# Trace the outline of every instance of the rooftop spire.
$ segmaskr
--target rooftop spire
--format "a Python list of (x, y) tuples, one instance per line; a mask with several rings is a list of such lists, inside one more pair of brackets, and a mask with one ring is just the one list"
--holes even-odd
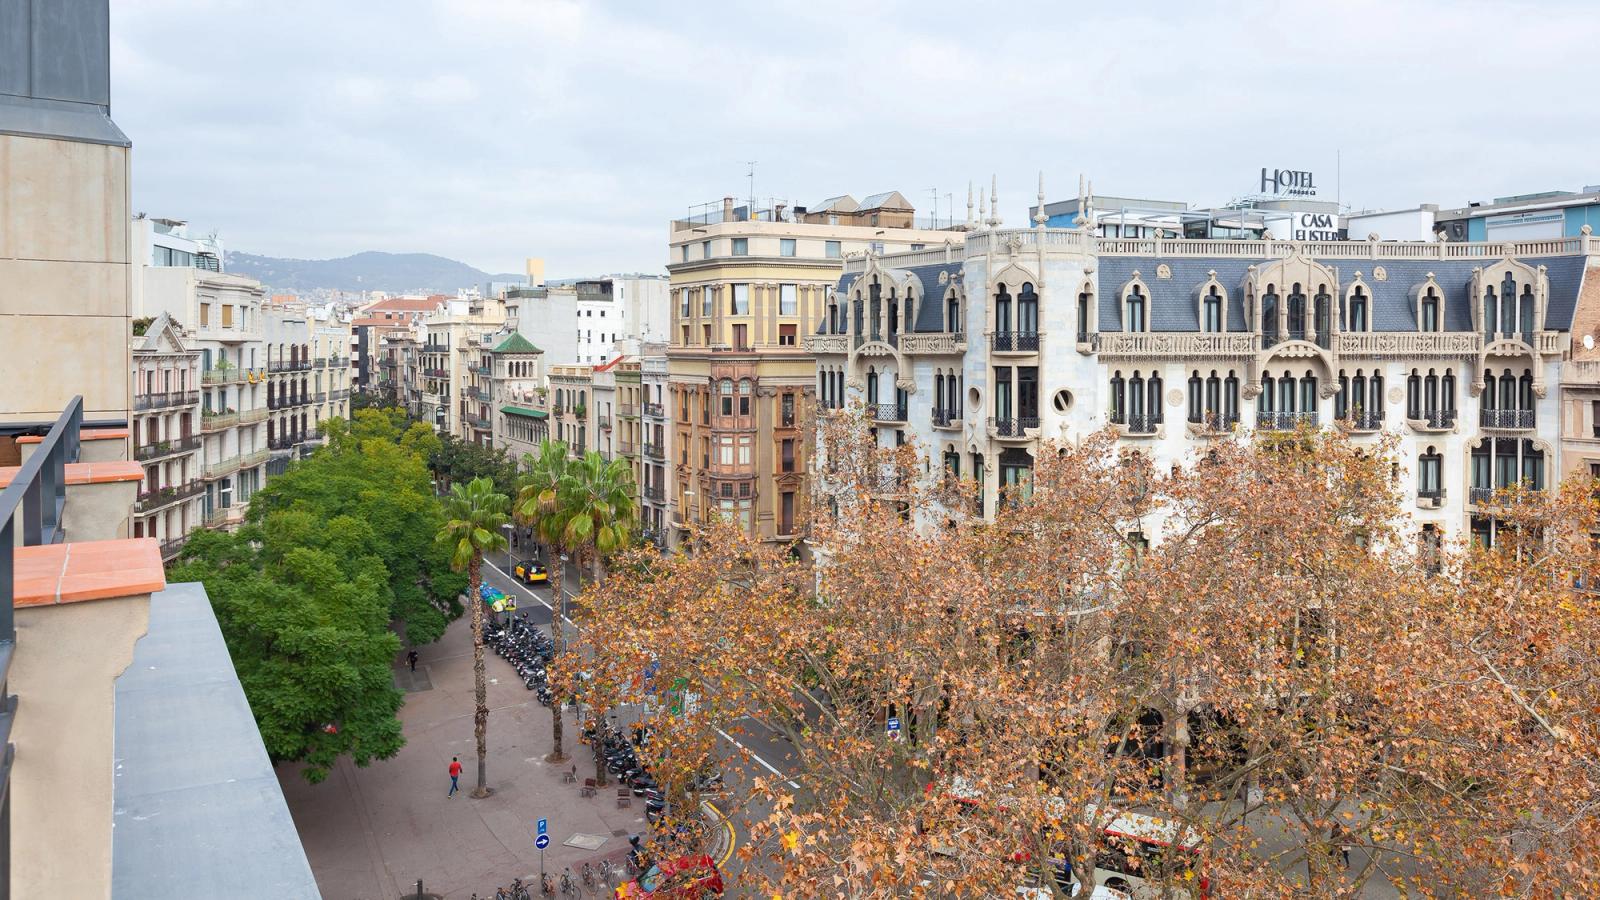
[(997, 184), (997, 175), (992, 173), (991, 178), (990, 215), (989, 226), (994, 227), (999, 226), (1002, 222), (998, 209)]
[(973, 183), (969, 180), (967, 200), (967, 223), (969, 228), (975, 224), (974, 217)]
[(1033, 220), (1037, 226), (1042, 228), (1049, 219), (1045, 211), (1045, 195), (1042, 170), (1041, 169), (1038, 180), (1037, 210), (1033, 218)]

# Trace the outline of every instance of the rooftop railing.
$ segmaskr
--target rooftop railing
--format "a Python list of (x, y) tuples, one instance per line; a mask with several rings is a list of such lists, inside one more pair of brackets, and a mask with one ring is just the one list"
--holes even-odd
[(0, 759), (0, 900), (10, 897), (11, 848), (10, 781), (16, 749), (11, 739), (17, 705), (17, 699), (9, 693), (9, 669), (15, 652), (16, 634), (14, 612), (15, 592), (15, 547), (53, 544), (63, 541), (62, 516), (66, 495), (65, 464), (78, 461), (80, 432), (83, 420), (83, 399), (80, 395), (73, 398), (45, 436), (37, 451), (24, 461), (8, 486), (0, 491), (0, 746), (4, 746)]

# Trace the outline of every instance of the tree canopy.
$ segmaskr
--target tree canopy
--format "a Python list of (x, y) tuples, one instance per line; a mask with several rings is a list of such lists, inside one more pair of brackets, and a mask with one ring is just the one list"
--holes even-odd
[(393, 755), (403, 744), (397, 713), (402, 695), (393, 687), (391, 665), (401, 643), (394, 629), (402, 629), (412, 643), (433, 642), (462, 610), (458, 599), (467, 578), (451, 570), (449, 553), (432, 539), (444, 521), (423, 460), (436, 441), (423, 425), (407, 425), (394, 411), (362, 410), (352, 423), (328, 421), (329, 446), (294, 464), (252, 497), (246, 524), (234, 533), (195, 532), (169, 570), (169, 580), (204, 582), (270, 756), (276, 761), (304, 761), (306, 778), (319, 782), (341, 754), (361, 765)]
[(1378, 882), (1414, 896), (1580, 896), (1591, 888), (1600, 842), (1600, 606), (1584, 588), (1600, 576), (1590, 484), (1499, 496), (1483, 505), (1504, 523), (1494, 549), (1423, 540), (1390, 476), (1391, 447), (1325, 433), (1223, 440), (1184, 467), (1162, 472), (1106, 435), (1036, 451), (1031, 481), (1009, 488), (992, 523), (969, 516), (976, 487), (938, 469), (927, 473), (912, 447), (879, 448), (860, 422), (840, 419), (822, 433), (808, 541), (818, 555), (811, 571), (726, 523), (706, 524), (685, 556), (620, 564), (581, 601), (611, 628), (586, 630), (595, 703), (645, 701), (658, 736), (645, 750), (668, 792), (692, 793), (692, 774), (722, 754), (716, 735), (752, 719), (792, 741), (794, 769), (724, 801), (752, 816), (746, 891), (800, 897), (1009, 897), (1023, 884), (1055, 892), (1056, 859), (1083, 873), (1127, 849), (1105, 831), (1123, 811), (1165, 818), (1195, 853), (1143, 857), (1141, 875), (1179, 895), (1356, 897)]

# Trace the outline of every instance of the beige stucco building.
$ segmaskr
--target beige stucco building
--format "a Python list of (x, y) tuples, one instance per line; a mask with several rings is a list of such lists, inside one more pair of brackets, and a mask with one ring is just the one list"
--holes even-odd
[(957, 232), (915, 228), (911, 206), (895, 191), (857, 203), (849, 197), (833, 198), (815, 213), (803, 207), (750, 210), (725, 199), (720, 210), (669, 223), (669, 265), (673, 316), (667, 358), (672, 459), (665, 461), (663, 448), (647, 443), (645, 458), (669, 463), (670, 543), (682, 539), (688, 526), (715, 511), (734, 517), (762, 539), (798, 538), (804, 515), (806, 455), (804, 427), (814, 402), (816, 362), (799, 341), (821, 318), (846, 256), (871, 250), (879, 253), (939, 247), (962, 238)]

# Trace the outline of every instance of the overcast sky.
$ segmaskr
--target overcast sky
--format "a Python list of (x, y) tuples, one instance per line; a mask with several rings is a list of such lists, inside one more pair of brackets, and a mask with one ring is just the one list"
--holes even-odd
[(1600, 26), (1593, 3), (1040, 3), (838, 2), (585, 4), (539, 0), (120, 0), (112, 4), (113, 117), (134, 142), (134, 209), (217, 230), (232, 250), (321, 259), (367, 250), (438, 252), (490, 271), (521, 271), (524, 256), (544, 257), (550, 277), (663, 268), (668, 220), (698, 203), (750, 193), (746, 161), (756, 160), (754, 194), (804, 205), (835, 194), (902, 190), (925, 215), (949, 193), (964, 216), (967, 183), (997, 174), (1006, 224), (1022, 225), (1043, 169), (1048, 200), (1073, 197), (1080, 171), (1104, 194), (1218, 204), (1257, 188), (1261, 167), (1314, 170), (1320, 192), (1357, 209), (1472, 200), (1600, 183), (1600, 80), (1593, 67)]

